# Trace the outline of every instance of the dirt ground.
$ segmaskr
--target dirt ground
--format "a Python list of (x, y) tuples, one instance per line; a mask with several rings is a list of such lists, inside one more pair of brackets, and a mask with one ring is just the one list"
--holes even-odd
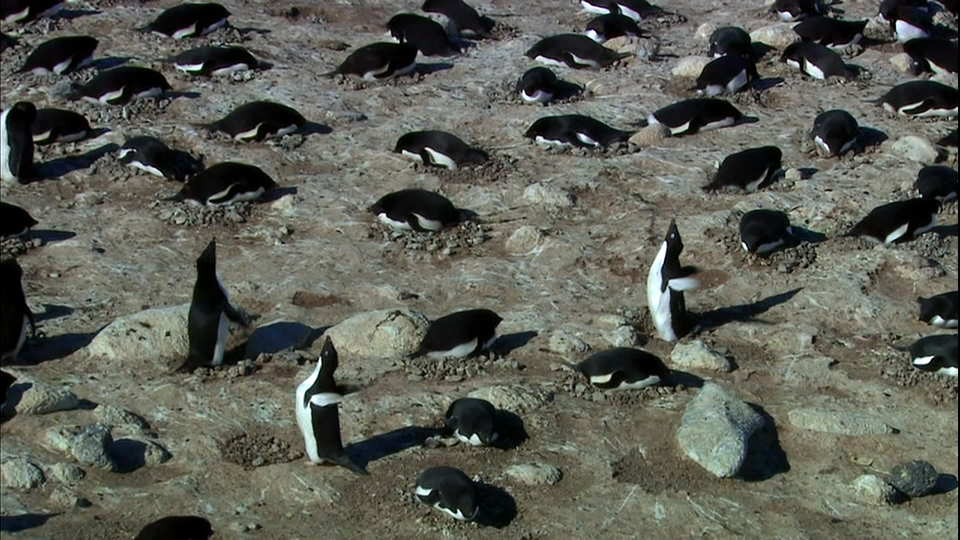
[[(4, 539), (130, 539), (144, 523), (166, 514), (206, 515), (222, 538), (533, 538), (941, 538), (958, 536), (956, 382), (916, 372), (891, 344), (905, 345), (936, 330), (917, 321), (915, 298), (957, 289), (957, 206), (945, 210), (935, 231), (903, 246), (883, 247), (838, 237), (877, 204), (907, 198), (920, 164), (890, 152), (888, 143), (910, 134), (936, 141), (958, 124), (951, 121), (893, 118), (866, 101), (908, 78), (887, 61), (899, 48), (889, 44), (867, 48), (848, 61), (869, 71), (868, 80), (841, 83), (807, 80), (767, 55), (757, 67), (770, 86), (732, 99), (756, 123), (675, 139), (639, 150), (593, 154), (545, 152), (522, 137), (527, 126), (540, 116), (578, 112), (623, 129), (661, 107), (690, 96), (670, 73), (679, 58), (707, 51), (694, 32), (704, 22), (737, 24), (749, 30), (775, 23), (760, 1), (664, 0), (662, 6), (688, 19), (640, 24), (662, 39), (659, 61), (636, 60), (599, 72), (559, 71), (592, 90), (584, 99), (546, 107), (522, 105), (503, 90), (533, 63), (522, 54), (543, 35), (583, 29), (588, 19), (574, 2), (473, 2), (501, 25), (497, 40), (484, 40), (453, 60), (426, 59), (424, 73), (392, 82), (364, 85), (321, 77), (356, 47), (384, 38), (386, 20), (418, 5), (387, 0), (329, 4), (227, 0), (233, 27), (194, 41), (177, 42), (134, 31), (173, 2), (108, 1), (71, 3), (69, 17), (29, 25), (0, 63), (3, 107), (21, 99), (82, 111), (103, 134), (97, 139), (40, 149), (36, 159), (53, 179), (2, 189), (3, 200), (25, 206), (39, 221), (37, 243), (20, 256), (28, 299), (40, 318), (41, 339), (28, 343), (16, 372), (66, 386), (90, 403), (116, 405), (143, 415), (174, 458), (160, 466), (116, 474), (89, 469), (76, 491), (91, 507), (59, 509), (49, 501), (55, 481), (25, 494), (4, 488)], [(268, 323), (286, 319), (323, 329), (361, 311), (406, 306), (434, 318), (461, 308), (488, 307), (503, 315), (502, 335), (536, 335), (497, 361), (475, 360), (457, 372), (398, 362), (367, 378), (342, 354), (338, 379), (360, 387), (340, 408), (343, 438), (372, 474), (363, 478), (339, 468), (306, 467), (292, 407), (294, 389), (319, 351), (320, 340), (303, 352), (259, 359), (239, 376), (107, 369), (82, 351), (94, 333), (116, 318), (149, 308), (189, 303), (195, 258), (213, 236), (218, 239), (219, 273), (234, 303)], [(681, 454), (675, 432), (698, 383), (624, 396), (608, 396), (585, 389), (559, 364), (583, 357), (550, 352), (549, 339), (562, 329), (598, 349), (606, 348), (602, 315), (623, 315), (641, 330), (643, 347), (669, 360), (671, 346), (651, 335), (646, 317), (645, 274), (673, 217), (686, 247), (681, 259), (704, 270), (704, 287), (687, 294), (687, 304), (704, 322), (695, 337), (728, 354), (738, 368), (727, 374), (701, 373), (762, 410), (769, 424), (757, 434), (742, 479), (717, 480)], [(235, 159), (262, 167), (284, 188), (281, 198), (227, 212), (190, 214), (157, 200), (179, 186), (120, 166), (111, 145), (137, 134), (153, 134), (212, 163)], [(180, 96), (119, 109), (53, 100), (47, 94), (58, 78), (14, 75), (30, 48), (50, 35), (89, 34), (99, 38), (98, 59), (128, 58), (161, 69)], [(512, 450), (422, 447), (423, 428), (437, 427), (452, 399), (491, 385), (515, 385), (529, 398), (519, 415), (528, 438)], [(442, 241), (395, 239), (382, 233), (364, 209), (384, 193), (413, 186), (437, 190), (480, 217), (480, 225), (446, 233)], [(326, 129), (273, 143), (237, 144), (195, 128), (254, 98), (284, 102)], [(488, 524), (459, 524), (413, 500), (412, 489), (419, 471), (444, 463), (480, 479), (494, 519)], [(803, 169), (805, 176), (753, 194), (707, 194), (699, 189), (725, 154), (770, 143), (784, 150), (784, 167)], [(444, 129), (492, 153), (492, 162), (478, 169), (443, 174), (415, 167), (391, 152), (398, 136), (415, 129)], [(861, 474), (881, 474), (909, 459), (925, 459), (944, 474), (942, 493), (894, 506), (871, 506), (852, 497), (850, 483)], [(782, 208), (798, 227), (826, 236), (763, 260), (743, 256), (734, 234), (740, 213), (757, 207)], [(236, 80), (192, 80), (157, 60), (200, 43), (239, 43), (273, 66)], [(819, 111), (840, 107), (890, 140), (839, 160), (809, 155), (802, 137)], [(52, 426), (93, 422), (87, 407), (43, 416), (17, 416), (2, 427), (2, 457), (26, 456), (43, 465), (65, 460), (39, 445), (40, 434)], [(792, 427), (786, 414), (797, 407), (827, 407), (878, 414), (900, 433), (851, 438)], [(564, 473), (556, 485), (522, 485), (503, 475), (508, 466), (547, 462)], [(537, 182), (565, 191), (574, 204), (561, 207), (533, 203), (523, 191)], [(523, 225), (539, 231), (538, 245), (523, 254), (509, 251), (506, 240)], [(838, 3), (846, 18), (874, 16), (876, 1)], [(27, 522), (10, 519), (12, 499), (35, 516)]]

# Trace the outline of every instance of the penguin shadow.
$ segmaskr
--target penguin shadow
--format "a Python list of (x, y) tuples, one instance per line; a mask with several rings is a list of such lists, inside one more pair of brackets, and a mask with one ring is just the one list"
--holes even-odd
[(565, 100), (574, 98), (580, 95), (584, 92), (584, 88), (577, 84), (564, 80), (560, 79), (553, 85), (554, 93), (554, 100)]
[(262, 354), (277, 354), (283, 351), (309, 349), (318, 338), (325, 332), (326, 328), (316, 328), (294, 321), (278, 321), (255, 328), (242, 346), (237, 349), (243, 348), (242, 359), (253, 359)]
[(793, 233), (785, 244), (784, 248), (793, 248), (805, 243), (817, 244), (825, 241), (828, 239), (826, 235), (809, 229), (793, 225), (792, 228)]
[(747, 455), (743, 465), (738, 474), (739, 478), (747, 482), (759, 482), (768, 480), (780, 474), (784, 474), (790, 471), (790, 466), (788, 458), (781, 445), (779, 438), (775, 420), (759, 405), (748, 403), (751, 408), (763, 418), (765, 424), (749, 438)]
[[(687, 372), (675, 370), (671, 370), (666, 382), (669, 386), (683, 386), (686, 388), (702, 388), (705, 381), (701, 377)], [(739, 366), (733, 361), (731, 361), (734, 370), (738, 369)]]
[(515, 350), (528, 344), (534, 338), (538, 336), (538, 333), (534, 331), (526, 331), (501, 336), (493, 343), (492, 347), (499, 356), (505, 356)]
[(359, 466), (366, 469), (369, 463), (409, 449), (421, 446), (428, 437), (436, 434), (434, 429), (415, 426), (408, 426), (372, 437), (348, 446), (344, 449), (351, 459)]
[(499, 529), (506, 527), (518, 516), (516, 501), (512, 495), (504, 489), (484, 482), (475, 482), (480, 508), (477, 516), (474, 521), (479, 525)]
[[(57, 319), (71, 315), (75, 311), (73, 308), (66, 306), (50, 304), (43, 304), (43, 311), (34, 315), (35, 321), (38, 324), (45, 321)], [(76, 236), (71, 233), (71, 235)]]
[(771, 77), (767, 78), (760, 78), (753, 81), (752, 86), (753, 89), (758, 92), (762, 92), (781, 85), (786, 81), (783, 77)]
[(108, 70), (117, 67), (126, 63), (133, 59), (132, 57), (105, 57), (96, 60), (89, 65), (98, 71)]
[(299, 189), (295, 186), (288, 186), (286, 187), (277, 187), (265, 193), (261, 196), (260, 201), (265, 203), (274, 202), (288, 195), (296, 195)]
[(960, 224), (953, 224), (951, 225), (942, 225), (934, 227), (931, 231), (939, 236), (939, 237), (944, 238), (952, 237), (954, 238), (958, 237), (958, 230), (960, 230)]
[(202, 95), (198, 92), (188, 91), (167, 91), (162, 94), (162, 98), (166, 98), (171, 100), (175, 100), (180, 98), (189, 99), (197, 99)]
[(56, 180), (72, 172), (88, 168), (101, 158), (108, 154), (119, 150), (119, 146), (114, 143), (108, 143), (78, 156), (67, 156), (39, 164), (35, 165), (35, 172), (38, 180)]
[(263, 28), (250, 27), (246, 27), (242, 28), (228, 25), (226, 28), (236, 30), (240, 35), (244, 37), (250, 34), (265, 35), (270, 34), (271, 30)]
[(936, 482), (931, 495), (948, 494), (958, 489), (958, 479), (955, 475), (947, 473), (940, 473), (937, 478)]
[(772, 52), (776, 52), (777, 49), (763, 43), (757, 42), (751, 42), (751, 56), (754, 61), (759, 61)]
[(691, 314), (694, 325), (690, 335), (694, 336), (706, 331), (711, 330), (732, 322), (762, 322), (755, 319), (774, 307), (788, 302), (804, 288), (800, 287), (795, 289), (748, 304), (725, 307), (698, 314)]
[(28, 345), (24, 347), (19, 356), (23, 364), (34, 365), (67, 357), (79, 351), (91, 343), (97, 332), (90, 333), (72, 333), (53, 336), (40, 337), (32, 341), (28, 340)]
[(859, 138), (859, 142), (864, 148), (874, 146), (878, 146), (890, 138), (885, 132), (884, 132), (874, 128), (862, 126), (860, 126), (859, 131), (860, 135)]
[(423, 63), (418, 62), (414, 70), (417, 75), (424, 76), (454, 68), (454, 64), (447, 62)]
[(62, 9), (55, 13), (52, 18), (57, 19), (73, 20), (79, 18), (101, 14), (101, 11), (94, 9), (78, 9), (74, 10)]
[(55, 242), (64, 241), (76, 237), (76, 233), (71, 231), (50, 230), (46, 229), (36, 230), (35, 229), (30, 231), (28, 237), (39, 239), (44, 245)]
[(41, 514), (35, 513), (24, 513), (26, 514), (0, 516), (0, 531), (11, 533), (23, 531), (40, 527), (46, 524), (52, 518), (60, 515), (60, 513)]
[(320, 134), (324, 135), (332, 133), (333, 129), (326, 125), (310, 121), (309, 121), (300, 128), (295, 133), (305, 136)]
[(498, 437), (490, 446), (497, 449), (504, 450), (511, 450), (517, 448), (529, 439), (523, 419), (515, 413), (501, 409), (497, 409), (495, 419)]

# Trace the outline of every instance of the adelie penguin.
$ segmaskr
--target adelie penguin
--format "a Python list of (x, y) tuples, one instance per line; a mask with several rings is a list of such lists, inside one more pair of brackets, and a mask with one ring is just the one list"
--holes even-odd
[(669, 342), (674, 342), (685, 335), (689, 329), (690, 317), (685, 306), (684, 292), (695, 289), (699, 284), (694, 276), (696, 269), (690, 266), (685, 267), (680, 264), (679, 257), (684, 247), (675, 221), (671, 221), (667, 234), (649, 271), (647, 282), (647, 294), (648, 306), (660, 339)]
[(174, 201), (184, 201), (209, 206), (220, 206), (243, 202), (258, 200), (267, 192), (277, 187), (276, 182), (257, 166), (234, 162), (222, 162), (201, 171), (190, 177), (178, 193), (163, 200)]
[(11, 183), (25, 183), (34, 178), (33, 166), (34, 147), (31, 126), (36, 117), (37, 111), (32, 103), (25, 101), (20, 101), (0, 113), (0, 181)]
[(491, 33), (496, 23), (490, 18), (481, 16), (477, 11), (462, 0), (426, 0), (422, 6), (422, 11), (444, 16), (462, 38), (486, 38), (493, 37)]
[(580, 86), (560, 80), (548, 67), (535, 67), (526, 71), (517, 82), (516, 91), (520, 96), (521, 100), (526, 103), (547, 103), (555, 99), (565, 99), (579, 94), (583, 90)]
[(893, 18), (890, 22), (890, 26), (894, 33), (896, 40), (901, 43), (906, 43), (914, 39), (927, 38), (933, 31), (933, 19), (931, 14), (925, 9), (907, 6), (899, 6), (893, 14)]
[(325, 337), (316, 367), (308, 377), (298, 385), (296, 392), (296, 417), (299, 428), (304, 438), (309, 463), (315, 465), (330, 463), (344, 467), (355, 473), (363, 475), (369, 474), (365, 469), (354, 462), (345, 451), (341, 439), (338, 403), (344, 399), (335, 383), (334, 374), (338, 366), (338, 354), (330, 337)]
[(212, 131), (220, 131), (227, 134), (237, 141), (242, 142), (261, 141), (268, 138), (279, 138), (295, 132), (308, 122), (296, 109), (281, 104), (267, 101), (254, 101), (240, 106), (236, 108), (223, 118), (210, 124), (204, 124), (200, 126)]
[(451, 467), (442, 466), (426, 469), (418, 476), (414, 492), (419, 501), (445, 513), (459, 521), (472, 521), (478, 516), (480, 508), (478, 491), (472, 480), (461, 470)]
[(712, 98), (695, 98), (678, 102), (660, 109), (648, 116), (647, 121), (649, 125), (662, 124), (670, 130), (672, 136), (681, 136), (735, 125), (743, 119), (743, 115), (735, 106), (724, 100)]
[(734, 94), (746, 87), (753, 81), (760, 78), (753, 61), (747, 57), (736, 55), (725, 55), (711, 61), (703, 68), (697, 79), (695, 89), (698, 93), (707, 97), (712, 97), (723, 94)]
[(390, 35), (400, 43), (408, 43), (416, 47), (423, 56), (439, 56), (448, 57), (460, 54), (460, 47), (452, 41), (442, 26), (434, 20), (419, 15), (408, 13), (403, 13), (394, 16), (388, 21), (387, 26)]
[(781, 61), (815, 79), (824, 80), (833, 77), (841, 77), (849, 80), (857, 78), (857, 72), (845, 64), (840, 56), (828, 47), (809, 41), (802, 41), (788, 46), (781, 55)]
[(809, 17), (821, 15), (826, 11), (819, 0), (776, 0), (773, 9), (777, 14), (781, 21), (788, 22), (799, 21)]
[(840, 156), (860, 144), (861, 137), (858, 123), (854, 117), (846, 111), (835, 109), (822, 113), (816, 117), (813, 128), (809, 134), (818, 150), (823, 152), (827, 157)]
[(472, 147), (456, 136), (448, 132), (433, 130), (406, 133), (399, 138), (395, 146), (394, 151), (415, 162), (426, 165), (454, 170), (465, 166), (482, 165), (490, 158), (485, 151)]
[(226, 348), (226, 342), (229, 335), (229, 321), (244, 327), (250, 325), (244, 315), (231, 305), (228, 294), (217, 273), (216, 240), (211, 240), (196, 261), (197, 278), (193, 291), (192, 300), (188, 315), (188, 328), (189, 352), (186, 360), (181, 369), (191, 370), (203, 366), (218, 366), (222, 364)]
[(461, 213), (447, 198), (437, 193), (421, 189), (406, 189), (384, 195), (369, 208), (370, 212), (377, 216), (378, 220), (396, 230), (403, 231), (432, 232), (438, 232), (455, 225), (460, 221)]
[(756, 209), (743, 214), (739, 224), (739, 233), (741, 245), (746, 252), (758, 255), (766, 255), (784, 246), (794, 239), (793, 231), (788, 217), (784, 212), (764, 209)]
[(526, 52), (525, 56), (537, 62), (548, 65), (573, 68), (574, 69), (598, 69), (608, 67), (618, 61), (631, 56), (631, 53), (621, 53), (605, 47), (585, 35), (577, 34), (560, 34), (543, 38)]
[(646, 0), (581, 0), (581, 5), (584, 11), (591, 13), (602, 15), (614, 13), (620, 13), (638, 22), (646, 18), (650, 18), (660, 16), (665, 13), (663, 9), (658, 6), (651, 4)]
[(87, 36), (69, 36), (51, 39), (39, 45), (33, 50), (17, 73), (29, 73), (38, 75), (54, 73), (59, 75), (70, 73), (92, 64), (95, 51), (99, 43), (97, 39)]
[(259, 62), (252, 54), (242, 47), (205, 46), (188, 50), (167, 59), (177, 70), (191, 75), (208, 77), (225, 76), (237, 72), (255, 69), (259, 66)]
[(717, 58), (727, 55), (734, 55), (752, 58), (753, 54), (752, 47), (752, 41), (748, 33), (740, 27), (728, 26), (719, 28), (712, 33), (709, 39), (709, 46), (708, 53), (715, 58)]
[(0, 19), (3, 23), (8, 24), (12, 23), (23, 24), (45, 17), (51, 17), (57, 14), (62, 8), (66, 0), (4, 0), (0, 5)]
[(17, 40), (13, 38), (2, 32), (0, 32), (0, 53), (8, 49), (13, 47), (17, 44)]
[(490, 309), (473, 309), (453, 313), (439, 318), (431, 323), (414, 356), (426, 356), (437, 359), (452, 358), (464, 358), (488, 352), (497, 338), (496, 329), (503, 319)]
[(0, 201), (0, 240), (4, 240), (25, 235), (33, 227), (39, 223), (25, 210), (18, 206), (6, 202)]
[(940, 375), (957, 378), (958, 374), (958, 335), (954, 333), (928, 336), (922, 338), (905, 348), (895, 346), (898, 350), (909, 352), (912, 366), (919, 370)]
[(603, 148), (611, 145), (628, 141), (634, 132), (619, 130), (590, 117), (582, 115), (560, 115), (544, 117), (537, 120), (526, 130), (524, 137), (532, 139), (537, 143), (562, 147)]
[(205, 35), (227, 25), (230, 13), (224, 6), (214, 3), (185, 3), (165, 10), (155, 19), (139, 30), (146, 32), (151, 32), (178, 40), (189, 37), (197, 37)]
[(572, 367), (587, 378), (592, 386), (605, 390), (617, 390), (640, 389), (664, 383), (669, 376), (670, 372), (660, 358), (650, 353), (638, 349), (618, 347), (596, 353)]
[(929, 11), (929, 0), (882, 0), (879, 5), (877, 19), (886, 25), (895, 20), (897, 10), (902, 7), (916, 8), (922, 10)]
[(949, 40), (936, 38), (921, 38), (908, 41), (903, 44), (903, 50), (911, 58), (911, 72), (915, 75), (919, 75), (925, 72), (929, 72), (939, 75), (957, 74), (958, 68), (958, 43)]
[(444, 422), (446, 432), (462, 442), (475, 446), (488, 446), (497, 442), (500, 438), (497, 428), (498, 411), (491, 403), (483, 399), (471, 398), (462, 398), (454, 401), (446, 411)]
[(87, 83), (73, 86), (68, 96), (72, 99), (83, 99), (92, 103), (108, 105), (125, 105), (136, 99), (158, 97), (172, 88), (163, 75), (156, 71), (148, 68), (133, 66), (121, 66), (112, 69), (100, 72)]
[(946, 166), (939, 165), (925, 166), (918, 172), (918, 176), (914, 184), (914, 187), (921, 198), (938, 200), (942, 204), (949, 202), (956, 201), (958, 197), (958, 175), (957, 171)]
[(741, 151), (725, 157), (712, 181), (702, 188), (706, 191), (715, 191), (729, 186), (751, 193), (772, 183), (776, 175), (782, 168), (782, 151), (776, 146), (765, 146)]
[(806, 19), (792, 28), (804, 41), (814, 42), (824, 46), (839, 49), (846, 48), (859, 43), (863, 36), (863, 32), (868, 20), (849, 21), (823, 16), (818, 16)]
[(147, 136), (137, 136), (127, 140), (119, 150), (118, 159), (123, 164), (143, 171), (158, 177), (165, 178), (181, 182), (185, 181), (188, 177), (200, 172), (204, 167), (202, 161), (185, 152), (172, 149), (155, 137)]
[(919, 305), (919, 320), (938, 327), (945, 328), (958, 328), (958, 304), (960, 304), (960, 293), (953, 291), (926, 298), (918, 296), (917, 301)]
[(35, 145), (44, 145), (56, 143), (64, 143), (80, 141), (87, 137), (91, 130), (89, 123), (83, 115), (73, 111), (50, 108), (37, 109), (37, 115), (31, 125), (32, 139)]
[(887, 244), (900, 243), (912, 240), (933, 228), (936, 224), (936, 218), (940, 208), (940, 203), (935, 199), (927, 199), (917, 198), (904, 201), (899, 201), (882, 205), (873, 209), (844, 236), (851, 237), (862, 237), (872, 241)]
[(895, 86), (878, 99), (866, 101), (882, 106), (889, 113), (903, 116), (926, 117), (956, 117), (958, 110), (958, 89), (930, 80), (914, 80)]
[(642, 37), (644, 34), (635, 21), (629, 17), (618, 13), (612, 13), (605, 15), (601, 15), (591, 20), (587, 25), (584, 34), (591, 39), (601, 44), (611, 39), (624, 36), (629, 37)]
[(211, 523), (205, 518), (197, 516), (183, 515), (177, 515), (160, 518), (144, 526), (133, 540), (207, 540), (214, 535)]
[(409, 74), (416, 69), (417, 48), (410, 43), (400, 43), (378, 42), (361, 47), (352, 53), (334, 70), (322, 75), (330, 78), (336, 75), (355, 76), (367, 81), (373, 81), (384, 80)]
[(0, 363), (15, 363), (26, 340), (28, 325), (32, 334), (36, 334), (34, 316), (27, 303), (25, 291), (22, 283), (23, 271), (14, 258), (7, 258), (0, 261)]

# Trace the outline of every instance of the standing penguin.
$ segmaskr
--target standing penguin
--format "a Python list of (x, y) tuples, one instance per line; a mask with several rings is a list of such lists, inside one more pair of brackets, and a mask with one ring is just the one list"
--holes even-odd
[(679, 257), (684, 247), (674, 219), (671, 223), (664, 241), (652, 265), (648, 276), (647, 287), (648, 305), (660, 338), (669, 342), (675, 342), (687, 332), (689, 324), (684, 298), (684, 291), (695, 289), (699, 283), (692, 275), (697, 272), (694, 267), (682, 267), (679, 261)]
[(35, 335), (35, 323), (33, 314), (26, 302), (26, 296), (22, 281), (23, 271), (14, 258), (0, 260), (0, 363), (15, 362), (25, 342), (27, 334), (27, 325), (31, 327), (31, 333)]
[(245, 317), (230, 304), (228, 295), (217, 273), (216, 266), (216, 241), (214, 238), (207, 246), (196, 261), (197, 279), (194, 287), (192, 301), (188, 316), (189, 351), (184, 368), (191, 369), (202, 366), (219, 366), (223, 361), (228, 333), (228, 320), (247, 328), (248, 323)]
[(34, 146), (31, 126), (36, 117), (37, 111), (35, 106), (31, 102), (21, 101), (0, 113), (0, 180), (7, 182), (25, 183), (33, 178), (33, 164)]
[(335, 385), (334, 373), (338, 366), (338, 354), (330, 338), (326, 337), (315, 369), (305, 380), (298, 385), (296, 392), (296, 419), (304, 440), (310, 464), (333, 463), (344, 467), (358, 474), (366, 475), (370, 473), (354, 462), (344, 450), (341, 438), (338, 410), (338, 403), (344, 399)]

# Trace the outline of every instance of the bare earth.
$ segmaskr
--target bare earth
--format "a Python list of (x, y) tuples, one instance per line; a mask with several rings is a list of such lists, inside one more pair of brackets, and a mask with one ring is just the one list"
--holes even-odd
[[(936, 330), (917, 321), (915, 298), (957, 289), (957, 206), (944, 210), (938, 229), (904, 246), (882, 247), (838, 236), (878, 204), (910, 197), (910, 186), (921, 165), (890, 152), (889, 143), (909, 134), (937, 141), (957, 122), (899, 119), (864, 101), (909, 78), (887, 61), (900, 48), (890, 44), (868, 49), (849, 61), (869, 71), (869, 81), (842, 83), (807, 80), (767, 55), (758, 67), (763, 76), (783, 83), (733, 98), (753, 124), (658, 143), (635, 153), (612, 151), (594, 155), (543, 151), (521, 136), (540, 115), (579, 112), (622, 128), (688, 95), (689, 81), (670, 76), (677, 59), (707, 50), (694, 32), (702, 22), (735, 23), (749, 30), (775, 23), (760, 1), (663, 1), (689, 22), (676, 24), (641, 23), (663, 40), (658, 63), (638, 59), (601, 72), (562, 72), (593, 90), (584, 100), (547, 107), (519, 105), (504, 89), (533, 64), (522, 55), (541, 35), (582, 29), (587, 19), (573, 2), (473, 2), (506, 28), (450, 63), (453, 67), (382, 84), (363, 85), (320, 77), (356, 47), (384, 38), (386, 20), (395, 13), (417, 10), (417, 2), (341, 2), (291, 11), (290, 1), (226, 1), (234, 27), (196, 41), (174, 42), (134, 31), (173, 2), (116, 1), (74, 3), (69, 9), (100, 13), (35, 23), (19, 38), (32, 47), (50, 35), (89, 34), (100, 38), (99, 58), (131, 57), (161, 70), (184, 96), (121, 110), (53, 100), (47, 94), (58, 79), (12, 75), (30, 49), (21, 44), (2, 56), (3, 107), (19, 100), (79, 110), (107, 133), (94, 140), (42, 149), (36, 159), (59, 178), (3, 189), (3, 199), (26, 207), (39, 221), (43, 245), (20, 255), (29, 302), (41, 318), (42, 337), (28, 344), (14, 373), (70, 388), (89, 403), (115, 405), (141, 414), (173, 457), (162, 465), (121, 473), (88, 469), (74, 492), (92, 506), (60, 508), (50, 499), (56, 480), (27, 493), (3, 488), (4, 538), (130, 539), (148, 520), (182, 512), (208, 516), (221, 538), (605, 538), (954, 538), (958, 535), (957, 470), (958, 425), (956, 383), (916, 372), (891, 344), (905, 345)], [(117, 318), (149, 308), (189, 303), (196, 256), (213, 236), (219, 241), (219, 273), (237, 306), (261, 316), (258, 325), (286, 319), (323, 329), (361, 311), (405, 306), (435, 318), (460, 308), (489, 307), (504, 316), (501, 334), (520, 336), (502, 361), (467, 360), (467, 368), (392, 362), (370, 372), (342, 354), (338, 379), (359, 388), (340, 408), (343, 438), (372, 474), (361, 478), (341, 468), (305, 467), (292, 406), (293, 391), (319, 353), (320, 340), (303, 351), (261, 356), (251, 370), (178, 374), (139, 365), (136, 359), (101, 365), (82, 350), (95, 332)], [(678, 387), (614, 397), (591, 391), (560, 365), (585, 355), (552, 353), (548, 343), (558, 330), (577, 336), (597, 351), (609, 346), (605, 315), (623, 315), (640, 330), (643, 347), (669, 361), (671, 346), (655, 338), (646, 315), (645, 279), (670, 219), (676, 218), (686, 247), (681, 260), (705, 270), (703, 287), (687, 295), (687, 306), (710, 321), (695, 337), (724, 352), (738, 367), (729, 374), (702, 372)], [(207, 164), (234, 159), (259, 165), (286, 189), (282, 198), (201, 219), (157, 200), (178, 186), (125, 168), (102, 148), (136, 134), (155, 134), (173, 146), (203, 155)], [(717, 480), (683, 455), (676, 442), (676, 428), (700, 378), (717, 382), (768, 415), (740, 479)], [(447, 404), (476, 388), (515, 383), (530, 396), (520, 415), (529, 438), (512, 450), (423, 447), (413, 426), (438, 427)], [(375, 226), (365, 207), (389, 191), (414, 186), (437, 190), (483, 220), (478, 230), (449, 231), (428, 251), (429, 240), (393, 240)], [(193, 128), (255, 98), (288, 103), (331, 132), (288, 137), (279, 143), (240, 145)], [(421, 469), (449, 464), (485, 481), (498, 520), (488, 526), (458, 523), (414, 501), (411, 490)], [(751, 195), (703, 193), (716, 162), (733, 151), (768, 144), (782, 147), (785, 167), (805, 169), (806, 176)], [(398, 136), (415, 129), (444, 129), (491, 152), (494, 161), (479, 170), (438, 173), (414, 167), (391, 152)], [(894, 506), (873, 506), (854, 497), (849, 483), (862, 474), (880, 474), (909, 459), (926, 459), (944, 474), (944, 492)], [(245, 80), (192, 80), (156, 60), (201, 43), (240, 43), (274, 66)], [(795, 225), (827, 236), (763, 260), (744, 257), (734, 234), (740, 213), (758, 206), (786, 210)], [(808, 153), (803, 137), (818, 112), (839, 106), (890, 139), (855, 156), (827, 160)], [(69, 460), (39, 444), (50, 426), (94, 423), (89, 404), (76, 410), (39, 416), (19, 415), (2, 426), (2, 459), (24, 456), (43, 466)], [(786, 414), (801, 406), (874, 413), (900, 433), (855, 437), (805, 431), (791, 425)], [(559, 484), (528, 486), (504, 477), (511, 464), (546, 462), (563, 471)], [(524, 199), (524, 189), (537, 181), (569, 194), (573, 206), (557, 208)], [(508, 250), (506, 240), (523, 225), (538, 231), (525, 251)], [(877, 1), (838, 4), (848, 19), (874, 16)], [(10, 533), (17, 505), (40, 517), (38, 527)]]

